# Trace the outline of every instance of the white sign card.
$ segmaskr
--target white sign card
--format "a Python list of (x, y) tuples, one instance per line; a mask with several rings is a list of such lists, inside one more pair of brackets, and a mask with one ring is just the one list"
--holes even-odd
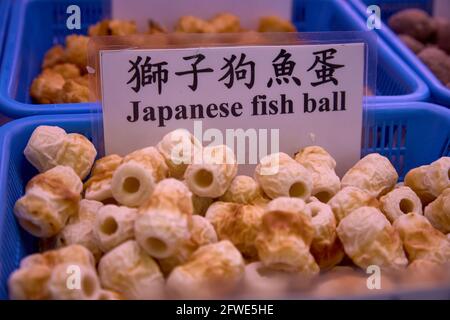
[(292, 0), (231, 0), (223, 1), (201, 0), (112, 0), (112, 17), (118, 19), (132, 20), (136, 21), (139, 29), (143, 32), (148, 26), (148, 20), (152, 19), (169, 29), (173, 28), (179, 18), (183, 16), (192, 15), (207, 20), (222, 12), (228, 12), (237, 15), (243, 28), (256, 29), (260, 16), (276, 15), (287, 20), (291, 20), (292, 6)]
[(360, 158), (362, 123), (363, 117), (364, 43), (340, 44), (268, 46), (218, 47), (178, 49), (101, 50), (100, 56), (101, 81), (105, 153), (125, 155), (137, 149), (157, 144), (164, 134), (178, 128), (184, 128), (192, 132), (204, 145), (224, 143), (234, 148), (238, 155), (240, 173), (251, 174), (256, 163), (266, 154), (281, 151), (292, 155), (301, 148), (310, 145), (319, 145), (328, 150), (338, 163), (337, 172), (341, 175)]

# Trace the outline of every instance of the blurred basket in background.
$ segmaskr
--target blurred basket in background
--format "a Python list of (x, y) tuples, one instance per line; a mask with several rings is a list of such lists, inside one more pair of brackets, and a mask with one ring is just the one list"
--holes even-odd
[(380, 6), (381, 12), (381, 16), (383, 23), (381, 29), (375, 30), (395, 52), (399, 55), (402, 60), (406, 62), (429, 87), (432, 101), (445, 106), (450, 107), (450, 89), (441, 83), (429, 69), (397, 36), (387, 25), (387, 21), (392, 14), (407, 8), (416, 8), (423, 9), (432, 15), (432, 9), (433, 1), (407, 0), (351, 0), (352, 4), (362, 17), (365, 19), (368, 15), (366, 11), (367, 6), (373, 4)]
[[(95, 103), (78, 103), (38, 105), (33, 103), (29, 94), (29, 88), (33, 79), (41, 72), (41, 62), (46, 51), (53, 45), (64, 42), (65, 36), (74, 32), (67, 29), (66, 24), (67, 15), (66, 10), (69, 5), (76, 4), (80, 6), (82, 19), (82, 28), (76, 32), (85, 34), (89, 25), (111, 16), (111, 2), (106, 0), (24, 0), (14, 2), (12, 7), (10, 29), (6, 43), (3, 68), (0, 77), (0, 112), (15, 118), (41, 114), (64, 114), (85, 113), (95, 111), (100, 111), (100, 105)], [(426, 100), (430, 94), (424, 82), (389, 48), (383, 40), (379, 39), (378, 44), (377, 86), (373, 97), (368, 97), (368, 101), (381, 103), (388, 102), (417, 101)], [(292, 20), (300, 32), (333, 31), (366, 31), (367, 27), (364, 20), (348, 2), (335, 0), (294, 0)]]

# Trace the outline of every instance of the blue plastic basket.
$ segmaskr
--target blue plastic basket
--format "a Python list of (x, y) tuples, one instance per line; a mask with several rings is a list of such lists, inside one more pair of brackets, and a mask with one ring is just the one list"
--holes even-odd
[[(64, 43), (65, 38), (68, 34), (77, 33), (86, 34), (88, 26), (110, 15), (110, 2), (106, 0), (16, 0), (12, 5), (9, 31), (6, 41), (4, 59), (0, 76), (0, 112), (14, 118), (39, 114), (72, 113), (87, 113), (99, 108), (98, 104), (93, 103), (61, 104), (38, 105), (33, 103), (29, 94), (29, 88), (33, 79), (40, 73), (42, 60), (46, 51), (55, 44)], [(66, 20), (68, 16), (66, 12), (68, 6), (73, 4), (79, 5), (81, 12), (81, 30), (69, 30), (66, 26)]]
[[(383, 23), (380, 29), (376, 31), (403, 60), (423, 79), (430, 89), (432, 101), (446, 106), (450, 108), (450, 90), (438, 80), (425, 64), (405, 45), (402, 42), (393, 31), (389, 28), (387, 24)], [(424, 1), (414, 0), (410, 1), (368, 0), (352, 0), (352, 4), (363, 17), (367, 16), (365, 3), (370, 4), (376, 4), (380, 6), (382, 19), (385, 22), (394, 13), (403, 9), (414, 7), (423, 9), (431, 13), (432, 1)], [(384, 10), (386, 7), (386, 13)]]
[(10, 4), (10, 0), (0, 0), (0, 65), (2, 64), (1, 63), (5, 39), (7, 32)]
[[(2, 65), (2, 60), (4, 49), (4, 44), (6, 40), (6, 36), (8, 27), (10, 8), (11, 6), (11, 1), (9, 0), (0, 0), (0, 70), (2, 70), (1, 63)], [(0, 126), (10, 120), (9, 118), (1, 114), (1, 110), (0, 112)]]
[[(81, 9), (83, 26), (81, 33), (85, 33), (87, 26), (110, 15), (110, 4), (108, 0), (25, 0), (21, 1), (17, 0), (13, 6), (10, 30), (5, 52), (5, 61), (0, 79), (0, 111), (13, 117), (19, 117), (42, 114), (84, 113), (99, 109), (99, 105), (90, 103), (80, 104), (61, 104), (41, 105), (33, 104), (29, 95), (29, 88), (33, 79), (40, 71), (41, 62), (46, 50), (56, 43), (63, 43), (65, 36), (70, 33), (65, 26), (65, 20), (67, 16), (65, 11), (68, 4), (79, 4)], [(369, 97), (368, 101), (381, 102), (393, 102), (425, 100), (429, 95), (428, 88), (412, 70), (396, 56), (383, 41), (378, 40), (378, 69), (376, 97)], [(333, 0), (294, 0), (293, 21), (301, 31), (362, 31), (367, 30), (364, 22), (351, 5), (343, 1)]]
[[(13, 121), (0, 128), (0, 150), (3, 150), (0, 160), (0, 219), (0, 299), (7, 299), (7, 280), (11, 272), (17, 268), (21, 259), (25, 256), (37, 251), (37, 241), (20, 228), (13, 214), (13, 207), (17, 199), (23, 195), (26, 184), (37, 172), (28, 162), (23, 155), (23, 151), (32, 132), (38, 125), (57, 125), (69, 132), (76, 132), (91, 138), (92, 134), (91, 115), (49, 115), (29, 117)], [(432, 104), (421, 102), (410, 102), (402, 104), (383, 104), (368, 107), (368, 118), (370, 122), (365, 130), (362, 154), (378, 152), (390, 158), (402, 178), (409, 169), (432, 162), (442, 156), (450, 156), (450, 110)], [(100, 114), (96, 115), (95, 121), (100, 121)]]

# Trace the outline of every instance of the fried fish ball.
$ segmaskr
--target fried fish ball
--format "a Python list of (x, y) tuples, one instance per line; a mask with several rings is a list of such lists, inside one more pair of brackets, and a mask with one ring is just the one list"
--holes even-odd
[(97, 214), (94, 226), (94, 232), (98, 245), (103, 252), (107, 252), (122, 243), (126, 241), (134, 238), (134, 224), (137, 217), (137, 210), (132, 208), (115, 206), (116, 205), (105, 205), (100, 208)]
[(111, 188), (113, 196), (120, 204), (132, 207), (138, 207), (148, 199), (152, 193), (155, 185), (160, 181), (168, 176), (169, 170), (162, 155), (153, 147), (148, 147), (133, 152), (123, 158), (122, 164), (119, 165), (113, 174), (111, 184)]
[(209, 221), (214, 225), (219, 224), (221, 220), (225, 219), (226, 216), (231, 215), (231, 212), (237, 211), (240, 206), (240, 205), (236, 203), (228, 202), (216, 201), (210, 206), (206, 212), (205, 217), (208, 221)]
[(194, 162), (194, 158), (197, 153), (201, 152), (202, 147), (200, 142), (188, 131), (184, 129), (177, 129), (166, 134), (157, 145), (156, 147), (164, 158), (169, 169), (170, 176), (179, 179), (183, 178), (185, 172), (188, 165)]
[(59, 103), (61, 91), (65, 83), (64, 77), (60, 74), (50, 69), (45, 69), (38, 77), (34, 79), (31, 85), (30, 90), (30, 94), (33, 99), (39, 103), (46, 104)]
[(175, 30), (176, 32), (193, 33), (211, 33), (215, 32), (215, 29), (213, 25), (207, 21), (201, 19), (193, 16), (182, 16), (178, 21), (176, 25)]
[(37, 266), (32, 268), (20, 268), (14, 271), (10, 276), (8, 281), (9, 297), (12, 300), (46, 300), (50, 298), (47, 285), (51, 275), (51, 269), (46, 266)]
[(187, 168), (184, 175), (185, 181), (191, 191), (198, 196), (214, 198), (222, 196), (226, 192), (237, 173), (237, 162), (233, 151), (225, 145), (218, 145), (216, 146), (207, 147), (203, 149), (201, 161), (195, 161), (199, 163), (190, 164)]
[(59, 264), (70, 263), (74, 265), (83, 265), (89, 267), (95, 267), (95, 260), (92, 254), (88, 249), (81, 245), (74, 244), (68, 246), (40, 253), (31, 254), (23, 259), (20, 264), (20, 268), (31, 268), (36, 267), (40, 265), (45, 265), (52, 269)]
[(148, 29), (146, 33), (149, 34), (163, 34), (168, 33), (167, 29), (163, 26), (155, 21), (151, 19), (148, 22)]
[(355, 187), (345, 187), (338, 192), (328, 203), (332, 210), (338, 223), (353, 211), (361, 207), (365, 206), (369, 206), (378, 207), (379, 204), (377, 200), (366, 191), (360, 189)]
[(135, 22), (134, 21), (130, 21), (118, 20), (115, 19), (110, 21), (109, 26), (109, 27), (111, 31), (111, 35), (123, 36), (136, 34), (137, 32), (137, 27)]
[(29, 181), (26, 187), (25, 195), (18, 199), (14, 207), (14, 213), (17, 218), (20, 225), (31, 234), (37, 237), (50, 237), (55, 235), (62, 230), (66, 224), (69, 217), (75, 214), (78, 210), (78, 205), (81, 198), (82, 185), (80, 179), (70, 167), (62, 166), (57, 166), (49, 170), (36, 176)]
[(410, 9), (402, 10), (395, 14), (390, 17), (388, 21), (389, 26), (393, 29), (393, 31), (399, 34), (406, 34), (422, 42), (426, 42), (435, 31), (436, 26), (433, 22), (432, 18), (424, 11), (419, 9), (412, 8)]
[(438, 48), (434, 47), (427, 47), (420, 52), (417, 56), (431, 71), (443, 84), (450, 82), (450, 59), (448, 55), (442, 50)]
[(65, 140), (67, 134), (64, 129), (56, 126), (38, 126), (33, 132), (24, 150), (24, 154), (28, 161), (40, 172), (44, 172), (58, 165), (56, 160)]
[(92, 143), (84, 136), (74, 133), (67, 134), (62, 128), (51, 126), (39, 126), (33, 132), (25, 148), (24, 154), (28, 161), (40, 172), (44, 172), (58, 165), (69, 166), (83, 179), (88, 175), (96, 156), (97, 152)]
[(42, 65), (42, 69), (52, 68), (53, 67), (59, 64), (65, 63), (65, 55), (64, 48), (60, 45), (56, 45), (52, 47), (46, 52), (46, 53), (44, 57)]
[(436, 41), (439, 48), (443, 50), (448, 54), (450, 54), (450, 20), (445, 18), (437, 18), (435, 19), (437, 28), (436, 33)]
[(76, 78), (81, 76), (80, 71), (80, 70), (75, 64), (69, 63), (62, 63), (64, 64), (59, 64), (52, 67), (50, 70), (60, 74), (66, 80)]
[(259, 184), (267, 196), (273, 199), (280, 197), (298, 197), (305, 200), (310, 197), (312, 189), (312, 178), (310, 173), (306, 168), (284, 153), (276, 153), (263, 157), (255, 170), (255, 179)]
[[(278, 198), (270, 202), (266, 208), (262, 220), (260, 231), (256, 239), (255, 243), (258, 254), (261, 261), (265, 266), (275, 269), (291, 272), (296, 272), (308, 275), (314, 275), (319, 272), (319, 268), (309, 250), (314, 237), (314, 228), (312, 224), (310, 212), (303, 200), (295, 198)], [(285, 206), (279, 206), (283, 203), (287, 203)]]
[(82, 199), (79, 204), (78, 214), (70, 217), (68, 223), (56, 237), (56, 247), (59, 248), (74, 244), (82, 245), (91, 251), (96, 261), (98, 261), (102, 255), (102, 251), (99, 246), (94, 233), (93, 227), (98, 211), (104, 205), (100, 202), (90, 200)]
[(90, 177), (86, 182), (84, 186), (85, 190), (85, 198), (92, 200), (103, 201), (113, 197), (111, 189), (111, 183), (113, 174), (122, 161), (122, 157), (115, 154), (112, 154), (99, 159), (95, 162)]
[(220, 201), (240, 203), (241, 204), (253, 204), (257, 203), (260, 198), (263, 198), (263, 194), (262, 190), (257, 182), (252, 178), (248, 176), (243, 175), (239, 175), (234, 178), (231, 183), (227, 191), (219, 199)]
[(265, 211), (272, 212), (279, 211), (286, 212), (290, 212), (296, 214), (300, 214), (308, 216), (311, 216), (311, 212), (310, 209), (302, 199), (286, 197), (280, 197), (270, 201), (265, 207)]
[(149, 256), (145, 252), (136, 241), (130, 240), (123, 243), (103, 256), (99, 263), (98, 268), (101, 283), (104, 288), (118, 292), (126, 299), (153, 299), (162, 298), (164, 293), (164, 279), (159, 268), (157, 263)]
[(88, 32), (89, 36), (104, 36), (108, 35), (123, 36), (135, 34), (137, 33), (137, 27), (135, 21), (130, 21), (115, 19), (112, 20), (106, 19), (101, 21), (96, 24), (89, 27)]
[(139, 211), (145, 211), (151, 209), (164, 209), (177, 211), (186, 216), (191, 217), (193, 213), (192, 194), (185, 184), (182, 182), (173, 178), (168, 178), (163, 180), (162, 180), (156, 185), (151, 197), (139, 207)]
[(378, 209), (371, 207), (361, 207), (351, 213), (341, 220), (337, 228), (337, 232), (346, 253), (352, 260), (357, 265), (361, 268), (365, 269), (371, 265), (375, 265), (383, 269), (392, 270), (398, 270), (407, 266), (408, 262), (402, 247), (402, 242), (398, 233), (391, 225), (385, 216)]
[(66, 43), (65, 58), (64, 58), (67, 62), (72, 63), (78, 66), (81, 70), (85, 69), (87, 65), (88, 47), (89, 37), (86, 36), (73, 34), (66, 37)]
[(192, 222), (192, 217), (193, 209), (191, 197), (191, 193), (182, 182), (172, 178), (164, 180), (157, 184), (150, 200), (139, 208), (139, 214), (135, 224), (135, 234), (136, 238), (139, 243), (147, 253), (156, 258), (166, 258), (172, 256), (179, 245), (189, 239)]
[(444, 265), (431, 260), (425, 259), (417, 259), (412, 261), (406, 270), (406, 272), (401, 275), (401, 278), (403, 287), (410, 287), (415, 289), (422, 288), (427, 286), (431, 286), (435, 287), (440, 285), (443, 283), (448, 283), (449, 280), (448, 265)]
[(10, 276), (8, 280), (9, 297), (14, 300), (22, 300), (26, 299), (37, 300), (45, 300), (51, 298), (48, 284), (51, 278), (53, 269), (57, 266), (63, 264), (69, 264), (81, 267), (83, 266), (94, 269), (94, 259), (89, 250), (79, 245), (72, 245), (67, 247), (56, 250), (52, 250), (41, 254), (34, 254), (27, 257), (21, 261), (19, 269), (15, 270)]
[(450, 157), (442, 157), (429, 165), (421, 166), (411, 170), (405, 175), (405, 185), (411, 188), (419, 197), (424, 205), (426, 205), (437, 198), (446, 188), (450, 187)]
[(73, 78), (72, 80), (78, 84), (85, 87), (89, 88), (90, 83), (89, 80), (89, 74), (86, 74), (81, 76)]
[(450, 187), (442, 192), (434, 201), (427, 205), (425, 209), (425, 216), (435, 228), (444, 233), (450, 233)]
[(177, 267), (172, 271), (167, 280), (168, 291), (177, 297), (191, 298), (209, 298), (219, 296), (223, 294), (230, 293), (240, 282), (244, 276), (244, 261), (239, 251), (235, 248), (231, 242), (224, 240), (219, 242), (203, 246), (196, 250), (185, 264)]
[(341, 181), (342, 187), (352, 186), (357, 187), (368, 192), (372, 197), (378, 197), (385, 194), (394, 188), (398, 179), (398, 175), (388, 158), (376, 153), (372, 153), (359, 160), (344, 176)]
[[(75, 266), (70, 264), (61, 264), (55, 267), (52, 271), (51, 276), (48, 282), (48, 288), (51, 300), (97, 300), (100, 296), (101, 290), (100, 281), (96, 272), (95, 268), (83, 266)], [(79, 282), (71, 283), (69, 278), (76, 273), (80, 277)]]
[(297, 31), (295, 26), (289, 21), (281, 18), (277, 16), (265, 16), (260, 18), (259, 22), (258, 31), (261, 32), (295, 32)]
[(57, 160), (56, 160), (58, 164), (68, 166), (72, 168), (78, 175), (82, 179), (86, 178), (89, 173), (96, 158), (97, 152), (93, 144), (84, 136), (80, 134), (74, 133), (69, 133), (66, 137), (63, 144), (62, 148), (58, 154)]
[(399, 217), (410, 212), (414, 212), (419, 214), (423, 214), (422, 208), (422, 204), (419, 198), (410, 187), (401, 186), (403, 187), (396, 188), (384, 196), (380, 198), (381, 209), (391, 223), (392, 223)]
[(190, 238), (184, 241), (179, 245), (171, 256), (158, 260), (161, 270), (167, 276), (174, 268), (187, 262), (191, 255), (200, 247), (209, 244), (217, 242), (218, 240), (216, 232), (212, 224), (205, 218), (195, 214), (192, 218), (192, 226), (190, 230)]
[(289, 278), (288, 273), (276, 270), (274, 270), (264, 266), (260, 261), (250, 263), (245, 266), (244, 289), (245, 293), (251, 298), (255, 297), (258, 298), (270, 298), (279, 297), (287, 293), (289, 286)]
[(264, 212), (260, 206), (237, 204), (236, 206), (228, 206), (231, 210), (223, 212), (220, 216), (220, 218), (216, 215), (207, 213), (206, 217), (213, 225), (217, 233), (219, 240), (228, 240), (232, 242), (245, 258), (252, 260), (256, 260), (258, 257), (258, 253), (255, 246), (255, 241), (259, 233)]
[(393, 225), (398, 231), (409, 259), (412, 262), (419, 259), (429, 260), (441, 264), (445, 264), (450, 262), (450, 243), (444, 234), (432, 226), (428, 219), (421, 215), (414, 213), (409, 213), (398, 218)]
[(406, 34), (402, 34), (400, 35), (399, 36), (400, 40), (412, 51), (416, 54), (417, 54), (425, 48), (425, 45), (419, 41), (412, 37)]
[(341, 188), (340, 180), (335, 171), (336, 162), (326, 150), (318, 146), (309, 146), (299, 151), (295, 156), (295, 160), (311, 172), (313, 186), (312, 191), (312, 195), (324, 203), (328, 202)]
[(337, 223), (332, 210), (330, 206), (315, 200), (314, 202), (308, 203), (307, 206), (310, 209), (312, 218), (312, 224), (315, 230), (313, 241), (312, 240), (310, 251), (321, 269), (328, 269), (333, 267), (341, 262), (345, 254), (336, 232)]
[(60, 93), (60, 101), (64, 103), (84, 103), (90, 101), (90, 93), (89, 88), (85, 86), (80, 84), (76, 80), (68, 79), (65, 83)]
[(212, 26), (215, 32), (220, 33), (230, 33), (239, 32), (241, 31), (240, 22), (239, 18), (236, 16), (232, 14), (228, 13), (221, 13), (210, 19), (209, 23), (212, 25)]

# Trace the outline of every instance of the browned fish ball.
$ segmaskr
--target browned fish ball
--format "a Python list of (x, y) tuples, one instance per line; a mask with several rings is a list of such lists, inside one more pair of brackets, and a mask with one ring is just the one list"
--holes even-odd
[(436, 25), (436, 43), (438, 47), (449, 54), (450, 54), (450, 21), (449, 19), (441, 18), (437, 18), (435, 19)]
[(428, 47), (419, 52), (418, 56), (423, 63), (426, 64), (431, 71), (441, 82), (445, 84), (450, 82), (450, 57), (443, 51), (438, 48), (434, 47)]
[(433, 20), (425, 11), (418, 9), (407, 9), (399, 12), (391, 16), (388, 21), (389, 26), (398, 34), (406, 34), (422, 42), (426, 42), (432, 36), (436, 29), (436, 25)]
[(420, 51), (424, 49), (425, 45), (419, 41), (412, 37), (406, 34), (403, 34), (399, 35), (400, 40), (412, 51), (416, 54), (418, 54)]

